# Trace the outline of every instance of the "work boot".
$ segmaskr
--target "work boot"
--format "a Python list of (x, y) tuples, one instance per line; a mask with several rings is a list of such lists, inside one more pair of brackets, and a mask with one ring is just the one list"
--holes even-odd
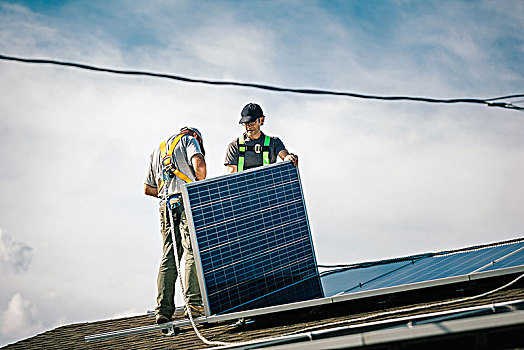
[[(189, 307), (190, 308), (192, 317), (195, 318), (203, 316), (205, 314), (203, 306), (199, 305), (194, 305), (190, 304)], [(184, 313), (184, 317), (189, 318), (187, 307)]]
[(170, 322), (172, 321), (171, 317), (161, 314), (157, 314), (156, 317), (156, 322), (157, 324), (161, 324), (165, 323)]

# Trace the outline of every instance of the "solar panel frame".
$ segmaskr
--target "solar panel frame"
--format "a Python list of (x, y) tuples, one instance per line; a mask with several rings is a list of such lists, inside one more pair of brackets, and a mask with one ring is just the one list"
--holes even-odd
[[(280, 231), (281, 236), (288, 236), (290, 232), (300, 231), (308, 237), (302, 237), (302, 242), (295, 242), (294, 245), (302, 244), (300, 248), (311, 253), (310, 257), (314, 266), (315, 273), (309, 278), (313, 281), (295, 281), (298, 287), (307, 283), (317, 285), (318, 291), (318, 298), (322, 299), (323, 295), (304, 197), (298, 169), (289, 162), (280, 162), (266, 166), (247, 170), (243, 172), (224, 175), (184, 185), (182, 192), (195, 260), (206, 316), (216, 315), (215, 299), (217, 281), (209, 281), (210, 269), (218, 274), (220, 269), (228, 269), (227, 263), (231, 264), (231, 258), (222, 256), (211, 259), (206, 255), (210, 244), (227, 245), (230, 252), (235, 253), (242, 253), (233, 241), (219, 244), (216, 240), (212, 242), (203, 240), (201, 232), (202, 227), (209, 231), (218, 230), (220, 225), (230, 225), (229, 229), (236, 229), (237, 222), (229, 217), (224, 217), (224, 212), (228, 210), (233, 213), (233, 217), (247, 216), (250, 220), (249, 224), (259, 228), (252, 234), (253, 244), (261, 244), (256, 241), (261, 231)], [(241, 193), (248, 190), (252, 184), (257, 182), (264, 186), (273, 186), (274, 195), (271, 199), (256, 197), (258, 203), (250, 203), (258, 210), (264, 211), (267, 206), (276, 207), (282, 206), (291, 217), (294, 210), (297, 214), (297, 222), (280, 222), (279, 211), (269, 212), (272, 216), (272, 224), (276, 222), (276, 228), (262, 227), (266, 223), (262, 221), (255, 224), (251, 221), (257, 214), (246, 212), (242, 209), (250, 206), (239, 196), (234, 196), (230, 198), (219, 193), (223, 188), (215, 185), (219, 183), (226, 184), (227, 188), (223, 192)], [(286, 171), (296, 173), (296, 180), (292, 182), (282, 178), (276, 185), (267, 177), (256, 173), (275, 174), (282, 177)], [(214, 190), (209, 190), (209, 195), (204, 196), (199, 193), (202, 200), (195, 200), (194, 185), (202, 188), (207, 185)], [(205, 206), (212, 212), (214, 220), (208, 217), (197, 209)], [(260, 301), (256, 299), (250, 301), (255, 309)], [(308, 295), (306, 291), (297, 290), (293, 293)], [(216, 289), (211, 292), (208, 287), (208, 282)], [(233, 262), (241, 267), (242, 262)], [(312, 268), (309, 260), (308, 267), (303, 269)], [(245, 225), (240, 218), (240, 225)], [(296, 196), (300, 194), (298, 199), (290, 196)], [(232, 312), (239, 307), (232, 308)], [(277, 167), (283, 168), (271, 170)], [(273, 298), (279, 294), (273, 294)], [(253, 200), (253, 196), (248, 199)]]

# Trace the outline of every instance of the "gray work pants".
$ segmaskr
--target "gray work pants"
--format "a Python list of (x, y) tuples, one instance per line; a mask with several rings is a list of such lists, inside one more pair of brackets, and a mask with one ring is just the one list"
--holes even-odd
[(169, 216), (168, 207), (164, 200), (160, 206), (161, 231), (163, 238), (163, 255), (158, 273), (157, 284), (158, 289), (157, 304), (155, 313), (169, 316), (173, 315), (175, 308), (174, 298), (175, 294), (175, 286), (178, 275), (175, 262), (173, 243), (173, 237), (174, 234), (178, 255), (178, 262), (184, 253), (185, 265), (185, 277), (184, 275), (185, 294), (189, 304), (196, 305), (201, 305), (202, 301), (191, 243), (190, 239), (188, 226), (183, 204), (182, 197), (178, 196), (169, 200), (171, 211), (173, 216), (172, 220), (174, 227), (174, 232), (172, 236), (171, 223)]

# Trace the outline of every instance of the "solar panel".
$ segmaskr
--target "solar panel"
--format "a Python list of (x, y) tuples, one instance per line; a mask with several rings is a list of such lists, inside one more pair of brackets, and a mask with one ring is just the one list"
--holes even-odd
[(298, 169), (289, 162), (279, 162), (271, 165), (188, 184), (183, 189), (184, 200), (192, 241), (206, 315), (215, 315), (319, 298), (323, 296)]
[(397, 262), (374, 266), (358, 268), (331, 274), (321, 277), (322, 282), (326, 296), (332, 296), (338, 294), (351, 293), (412, 284), (421, 282), (425, 282), (482, 272), (504, 269), (519, 266), (524, 266), (524, 241), (508, 244), (494, 246), (462, 252), (456, 252), (448, 255), (427, 257), (410, 261)]
[(519, 244), (514, 247), (521, 247), (510, 253), (508, 253), (512, 255), (505, 256), (497, 260), (492, 260), (493, 263), (488, 266), (486, 266), (479, 271), (491, 271), (499, 269), (508, 268), (518, 266), (524, 266), (524, 243)]
[(404, 261), (400, 262), (392, 263), (389, 264), (372, 266), (364, 268), (357, 268), (333, 273), (321, 276), (321, 280), (325, 296), (332, 296), (358, 288), (360, 288), (365, 284), (385, 276), (394, 272), (399, 269), (405, 268), (412, 264), (410, 261)]

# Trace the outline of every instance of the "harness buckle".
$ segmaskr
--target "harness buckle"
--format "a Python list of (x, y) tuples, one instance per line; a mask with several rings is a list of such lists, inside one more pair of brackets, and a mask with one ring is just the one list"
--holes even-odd
[(174, 178), (174, 173), (171, 167), (163, 170), (162, 175), (163, 173), (163, 180), (166, 181)]
[(260, 154), (262, 150), (262, 146), (259, 144), (255, 144), (254, 149), (255, 153), (259, 154), (259, 152)]
[(170, 196), (168, 199), (168, 204), (171, 209), (174, 209), (181, 206), (183, 204), (179, 201), (173, 201), (180, 198), (181, 196), (181, 194), (177, 194)]

